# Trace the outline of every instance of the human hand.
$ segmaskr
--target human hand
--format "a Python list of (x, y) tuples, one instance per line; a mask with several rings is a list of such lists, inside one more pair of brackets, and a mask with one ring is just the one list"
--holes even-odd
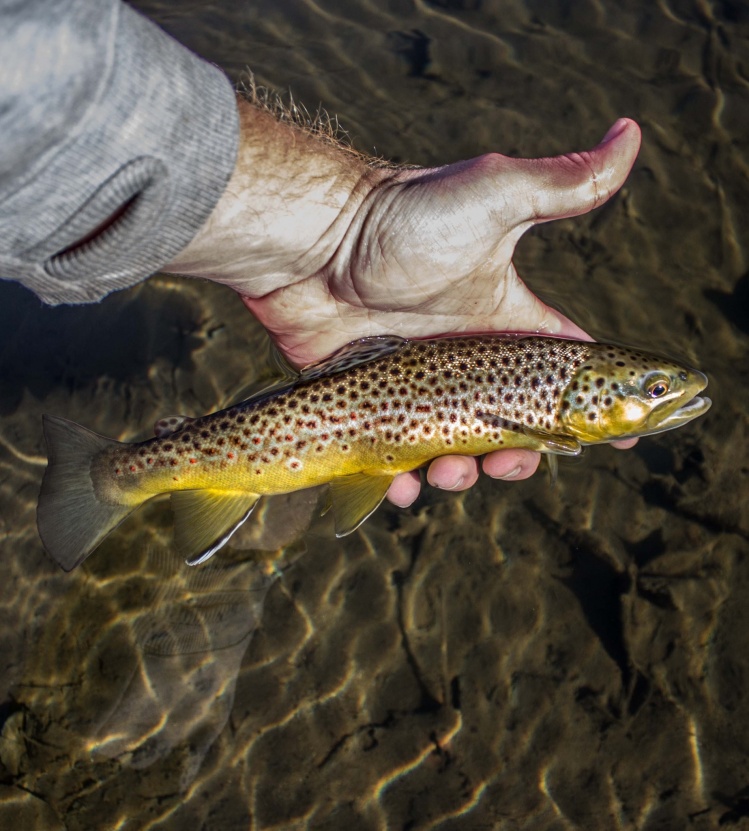
[[(205, 276), (230, 285), (270, 333), (282, 353), (299, 366), (318, 360), (351, 340), (388, 332), (418, 338), (448, 333), (494, 331), (533, 332), (588, 338), (575, 324), (532, 294), (520, 279), (512, 262), (515, 245), (526, 230), (538, 223), (585, 213), (606, 201), (623, 183), (639, 150), (640, 132), (634, 121), (619, 119), (594, 150), (546, 159), (517, 159), (493, 154), (435, 169), (372, 169), (354, 154), (284, 126), (267, 114), (254, 108), (242, 118), (245, 131), (263, 117), (271, 118), (252, 153), (244, 140), (235, 174), (212, 218), (168, 270)], [(431, 484), (451, 491), (471, 487), (478, 477), (478, 461), (472, 457), (446, 456), (432, 462), (427, 477)], [(483, 471), (496, 478), (521, 480), (535, 473), (540, 457), (536, 452), (504, 449), (484, 456)], [(398, 475), (388, 493), (389, 500), (404, 507), (419, 495), (418, 474)], [(275, 182), (259, 185), (258, 160)]]

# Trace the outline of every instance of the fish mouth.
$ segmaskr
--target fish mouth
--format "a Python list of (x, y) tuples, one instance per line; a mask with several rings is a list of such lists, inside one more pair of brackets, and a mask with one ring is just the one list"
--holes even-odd
[(712, 401), (708, 396), (697, 396), (693, 397), (689, 402), (678, 409), (668, 419), (674, 418), (690, 420), (703, 414), (710, 408)]
[[(709, 397), (705, 396), (696, 395), (683, 405), (652, 426), (654, 427), (639, 435), (651, 435), (667, 431), (682, 426), (695, 419), (707, 412), (712, 405), (712, 401)], [(652, 415), (652, 420), (655, 421), (658, 417), (657, 409)]]

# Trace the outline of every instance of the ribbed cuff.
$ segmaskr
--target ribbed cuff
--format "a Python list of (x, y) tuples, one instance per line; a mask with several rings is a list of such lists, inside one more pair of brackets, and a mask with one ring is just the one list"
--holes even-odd
[[(23, 184), (0, 202), (0, 277), (17, 279), (49, 304), (94, 302), (112, 291), (132, 286), (172, 260), (191, 240), (215, 207), (234, 169), (239, 129), (234, 92), (226, 76), (217, 68), (200, 59), (130, 7), (120, 4), (111, 6), (112, 21), (107, 33), (106, 72), (97, 81), (94, 99), (68, 131), (65, 140), (49, 152), (30, 178), (19, 171)], [(125, 212), (109, 228), (81, 247), (76, 244), (126, 204)], [(88, 7), (96, 15), (96, 2)]]

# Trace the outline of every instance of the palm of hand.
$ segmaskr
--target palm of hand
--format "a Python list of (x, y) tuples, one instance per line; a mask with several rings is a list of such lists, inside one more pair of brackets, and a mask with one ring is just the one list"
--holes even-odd
[[(519, 278), (511, 260), (518, 240), (532, 224), (585, 212), (604, 202), (624, 181), (639, 147), (639, 130), (632, 122), (620, 121), (611, 129), (601, 144), (591, 152), (538, 160), (513, 159), (493, 154), (441, 168), (397, 171), (374, 187), (357, 207), (333, 256), (315, 272), (262, 298), (242, 298), (269, 331), (286, 356), (300, 366), (315, 361), (353, 339), (387, 332), (418, 337), (463, 331), (531, 331), (587, 338), (577, 326), (534, 296)], [(429, 469), (429, 482), (455, 491), (472, 485), (479, 474), (476, 459), (452, 456), (436, 460)], [(484, 471), (496, 477), (518, 479), (532, 475), (538, 464), (538, 453), (508, 449), (485, 456)], [(418, 478), (406, 473), (395, 480), (388, 496), (398, 504), (409, 504), (419, 492)]]
[(348, 341), (369, 335), (391, 333), (425, 336), (462, 331), (537, 331), (584, 338), (582, 330), (534, 296), (519, 279), (511, 260), (520, 235), (535, 223), (586, 212), (605, 201), (623, 183), (639, 146), (639, 129), (630, 121), (615, 124), (602, 144), (590, 152), (539, 160), (513, 159), (494, 154), (437, 169), (396, 171), (372, 189), (347, 221), (346, 230), (332, 257), (313, 273), (264, 297), (244, 300), (271, 333), (280, 349), (299, 366), (319, 359)]

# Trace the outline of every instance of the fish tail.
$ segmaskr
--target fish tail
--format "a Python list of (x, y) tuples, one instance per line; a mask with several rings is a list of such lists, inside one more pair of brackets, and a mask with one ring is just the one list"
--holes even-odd
[(73, 422), (44, 414), (43, 425), (48, 452), (48, 465), (43, 478), (37, 509), (37, 525), (42, 542), (49, 555), (66, 571), (71, 571), (90, 555), (102, 541), (137, 505), (106, 504), (100, 501), (95, 494), (91, 468), (94, 457), (104, 449), (120, 445), (117, 441), (103, 437)]

